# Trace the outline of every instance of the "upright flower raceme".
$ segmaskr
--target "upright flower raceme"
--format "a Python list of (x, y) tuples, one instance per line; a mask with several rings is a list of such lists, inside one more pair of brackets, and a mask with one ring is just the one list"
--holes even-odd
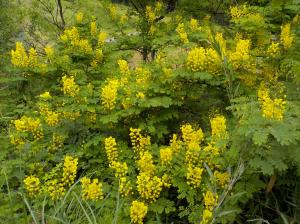
[(280, 38), (282, 43), (285, 50), (289, 49), (292, 45), (294, 38), (291, 32), (291, 24), (289, 23), (286, 24), (281, 27), (281, 33)]
[(71, 156), (66, 156), (64, 160), (63, 170), (63, 174), (62, 181), (63, 186), (68, 187), (70, 187), (74, 182), (77, 172), (78, 158), (75, 158)]
[(146, 215), (148, 210), (148, 206), (145, 203), (137, 201), (133, 201), (130, 208), (130, 212), (131, 222), (134, 224), (143, 224), (143, 220)]
[(100, 199), (103, 199), (102, 185), (103, 184), (99, 182), (98, 179), (92, 179), (85, 177), (83, 177), (80, 182), (81, 182), (82, 190), (82, 198), (85, 200), (91, 200), (96, 201)]
[(115, 138), (111, 137), (109, 137), (105, 139), (105, 147), (106, 153), (108, 160), (110, 166), (112, 166), (113, 162), (116, 162), (118, 158), (118, 150), (116, 146), (117, 146), (117, 144)]
[(11, 51), (11, 63), (17, 67), (24, 68), (33, 68), (37, 66), (38, 66), (38, 56), (36, 51), (34, 48), (30, 48), (28, 55), (22, 43), (23, 42), (16, 42), (16, 49)]
[(64, 75), (62, 78), (63, 89), (62, 87), (62, 89), (65, 95), (70, 95), (68, 96), (74, 97), (79, 93), (80, 87), (76, 84), (74, 76), (71, 75), (71, 76)]
[(273, 119), (278, 120), (282, 120), (284, 115), (286, 102), (285, 100), (280, 98), (276, 98), (272, 99), (270, 96), (270, 93), (268, 89), (263, 85), (262, 84), (258, 91), (258, 99), (261, 106), (262, 113), (264, 117)]
[(32, 133), (35, 140), (39, 140), (39, 139), (43, 138), (43, 131), (42, 131), (40, 119), (35, 119), (30, 117), (24, 116), (20, 119), (16, 120), (13, 121), (16, 131), (19, 132), (23, 133), (26, 132)]
[(211, 128), (211, 132), (213, 140), (222, 139), (226, 139), (228, 136), (228, 134), (226, 130), (226, 119), (225, 117), (221, 115), (218, 115), (210, 119)]
[(229, 60), (232, 64), (235, 69), (237, 69), (248, 66), (250, 58), (250, 48), (251, 44), (250, 40), (239, 39), (237, 42), (237, 43), (235, 51), (229, 54)]
[(277, 57), (278, 55), (279, 57), (280, 52), (280, 48), (279, 43), (272, 42), (270, 46), (268, 47), (267, 51), (267, 55), (273, 58)]
[(183, 44), (189, 43), (188, 36), (185, 30), (184, 23), (180, 23), (180, 25), (179, 23), (176, 29), (177, 34), (178, 34), (181, 41), (181, 42), (185, 43)]
[(116, 105), (117, 96), (119, 85), (120, 85), (119, 80), (113, 79), (109, 80), (108, 80), (106, 85), (101, 89), (101, 102), (104, 109), (110, 111), (114, 109)]
[(27, 192), (30, 197), (34, 197), (38, 195), (39, 194), (41, 189), (39, 177), (38, 179), (36, 176), (30, 175), (32, 176), (27, 176), (24, 180), (25, 188)]
[(98, 24), (94, 21), (93, 20), (90, 24), (90, 28), (91, 36), (96, 37), (98, 32), (97, 25)]

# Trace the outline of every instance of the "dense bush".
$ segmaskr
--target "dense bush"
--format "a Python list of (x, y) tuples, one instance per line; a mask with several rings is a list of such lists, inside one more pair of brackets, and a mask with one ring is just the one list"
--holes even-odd
[(56, 40), (52, 40), (43, 48), (30, 47), (19, 41), (10, 53), (10, 64), (5, 67), (9, 82), (9, 89), (16, 87), (13, 103), (4, 108), (9, 119), (2, 118), (3, 138), (1, 156), (2, 165), (0, 218), (8, 223), (18, 220), (23, 223), (226, 223), (264, 222), (279, 223), (296, 223), (299, 219), (299, 140), (300, 136), (299, 99), (299, 27), (300, 19), (296, 12), (300, 9), (299, 3), (264, 1), (236, 4), (229, 1), (205, 1), (204, 5), (187, 1), (178, 1), (177, 10), (170, 12), (164, 2), (129, 1), (131, 6), (120, 6), (104, 2), (99, 5), (101, 11), (109, 16), (110, 27), (101, 18), (78, 11)]

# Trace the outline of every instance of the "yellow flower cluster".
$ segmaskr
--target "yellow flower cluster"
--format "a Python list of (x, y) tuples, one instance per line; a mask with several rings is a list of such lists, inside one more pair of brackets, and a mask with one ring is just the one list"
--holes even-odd
[(150, 175), (153, 175), (155, 171), (155, 165), (154, 165), (151, 153), (149, 151), (145, 151), (141, 156), (140, 154), (140, 158), (137, 162), (140, 173), (146, 173)]
[(105, 42), (108, 35), (106, 32), (100, 32), (98, 36), (98, 45), (101, 47), (103, 47)]
[(211, 219), (212, 219), (212, 215), (214, 215), (211, 213), (213, 212), (207, 209), (206, 208), (203, 212), (202, 221), (201, 220), (200, 224), (206, 224), (210, 223)]
[(47, 91), (45, 92), (44, 93), (39, 95), (40, 98), (44, 100), (47, 100), (52, 98), (51, 94)]
[(108, 8), (109, 14), (113, 20), (116, 19), (117, 14), (117, 10), (115, 5), (111, 4), (110, 4)]
[(22, 42), (16, 42), (16, 48), (15, 50), (11, 50), (11, 63), (17, 67), (24, 68), (33, 68), (37, 66), (38, 66), (38, 58), (36, 50), (34, 48), (30, 48), (28, 56)]
[(123, 60), (118, 60), (119, 69), (122, 75), (126, 77), (126, 75), (127, 77), (130, 73), (129, 67), (127, 61)]
[(21, 147), (25, 145), (26, 141), (24, 138), (18, 136), (14, 136), (12, 133), (10, 136), (10, 141), (12, 145), (14, 145), (19, 149), (23, 148)]
[(59, 122), (59, 113), (57, 112), (48, 110), (46, 114), (45, 115), (45, 119), (46, 123), (50, 126), (57, 126), (57, 125)]
[(228, 136), (228, 134), (226, 130), (226, 119), (225, 117), (221, 115), (218, 115), (210, 119), (211, 128), (211, 132), (213, 140), (222, 139), (226, 139)]
[(53, 47), (52, 47), (49, 45), (47, 45), (44, 49), (45, 52), (47, 57), (49, 58), (47, 59), (52, 59), (54, 55), (54, 51)]
[(141, 129), (138, 129), (130, 128), (130, 137), (132, 146), (135, 151), (138, 155), (139, 157), (146, 151), (146, 147), (150, 145), (151, 145), (150, 136), (143, 136), (141, 133)]
[(285, 50), (289, 49), (292, 45), (294, 38), (291, 32), (291, 24), (289, 23), (286, 24), (281, 27), (281, 33), (280, 38), (282, 43)]
[(170, 165), (172, 161), (173, 153), (173, 151), (171, 147), (168, 147), (160, 149), (160, 158), (162, 165)]
[(137, 189), (139, 193), (142, 198), (150, 201), (151, 202), (152, 202), (156, 201), (159, 196), (162, 189), (163, 185), (162, 179), (156, 176), (152, 176), (147, 172), (141, 172), (137, 177)]
[(41, 190), (40, 181), (38, 177), (31, 175), (32, 176), (27, 176), (24, 180), (25, 188), (27, 192), (30, 197), (35, 197), (39, 194)]
[(52, 138), (52, 143), (50, 147), (50, 151), (52, 151), (52, 152), (59, 148), (61, 148), (63, 145), (65, 137), (57, 133), (53, 133)]
[(63, 113), (63, 117), (70, 120), (74, 121), (80, 116), (80, 112), (78, 111), (72, 112), (66, 111), (64, 112)]
[(93, 68), (97, 68), (98, 65), (102, 62), (103, 58), (103, 52), (101, 48), (99, 48), (95, 50), (94, 57), (91, 63), (91, 67)]
[(203, 168), (198, 167), (188, 166), (187, 169), (187, 183), (194, 188), (199, 188), (201, 183), (202, 178)]
[(101, 100), (103, 108), (109, 111), (113, 110), (115, 108), (116, 104), (118, 89), (120, 85), (119, 80), (113, 79), (110, 80), (106, 82), (108, 83), (101, 89)]
[(247, 5), (243, 4), (244, 5), (230, 7), (230, 14), (232, 18), (233, 21), (237, 21), (240, 18), (249, 14), (249, 9)]
[(52, 200), (56, 200), (63, 196), (65, 193), (65, 189), (62, 183), (60, 183), (57, 179), (53, 179), (46, 182), (46, 192), (48, 192)]
[(170, 146), (173, 152), (175, 153), (179, 152), (181, 147), (182, 143), (179, 139), (178, 141), (178, 138), (176, 134), (173, 134), (172, 139), (170, 141)]
[(187, 67), (191, 70), (195, 72), (200, 71), (204, 71), (217, 72), (219, 69), (221, 64), (221, 60), (218, 54), (213, 48), (205, 49), (202, 47), (192, 49), (188, 54), (187, 59)]
[(216, 171), (214, 172), (214, 176), (215, 178), (217, 183), (223, 188), (228, 184), (230, 177), (229, 173), (227, 172), (222, 173), (218, 171)]
[(102, 199), (103, 199), (102, 184), (102, 183), (97, 180), (99, 179), (95, 179), (91, 180), (90, 178), (84, 177), (83, 177), (80, 182), (81, 182), (82, 190), (82, 198), (85, 200), (91, 200), (96, 201)]
[(280, 48), (279, 43), (272, 42), (270, 46), (268, 47), (267, 51), (267, 55), (268, 55), (273, 58), (277, 58), (275, 57), (279, 56), (280, 52)]
[(62, 82), (63, 86), (62, 91), (63, 89), (64, 94), (69, 96), (74, 97), (78, 94), (80, 89), (78, 85), (76, 84), (75, 79), (73, 75), (69, 76), (65, 75), (62, 78)]
[(109, 137), (105, 139), (105, 147), (106, 153), (110, 167), (111, 165), (112, 167), (114, 161), (115, 163), (118, 159), (118, 150), (116, 146), (117, 146), (117, 144), (115, 138), (111, 137)]
[(149, 83), (148, 82), (151, 76), (151, 72), (148, 70), (144, 68), (140, 67), (136, 67), (135, 72), (136, 77), (136, 81), (137, 85), (139, 85), (141, 88), (146, 89)]
[(261, 86), (258, 91), (258, 99), (261, 106), (263, 117), (279, 120), (282, 120), (285, 110), (286, 101), (283, 99), (279, 98), (271, 99), (270, 95), (269, 90), (262, 85)]
[(21, 119), (20, 119), (13, 121), (16, 131), (19, 132), (23, 133), (25, 132), (29, 132), (33, 134), (35, 140), (39, 140), (39, 139), (43, 138), (43, 133), (42, 131), (40, 119), (35, 119), (30, 117), (24, 116), (22, 116)]
[(63, 173), (62, 181), (62, 185), (65, 187), (70, 187), (74, 182), (77, 172), (78, 158), (75, 158), (71, 156), (66, 156), (64, 160)]
[(86, 54), (90, 54), (94, 51), (93, 50), (88, 40), (86, 39), (81, 39), (80, 36), (78, 29), (75, 27), (73, 27), (69, 29), (66, 29), (62, 35), (60, 36), (61, 40), (65, 42), (70, 41), (71, 46), (72, 46), (77, 49), (77, 48), (81, 51)]
[(204, 151), (209, 153), (215, 156), (220, 154), (220, 149), (213, 144), (209, 143), (204, 149)]
[(76, 19), (77, 23), (82, 23), (83, 21), (84, 16), (83, 12), (78, 12), (76, 15)]
[(132, 190), (131, 182), (129, 180), (128, 181), (126, 177), (121, 177), (120, 180), (119, 184), (119, 188), (120, 194), (124, 197), (126, 197), (131, 194)]
[(148, 207), (145, 203), (137, 201), (133, 201), (130, 208), (130, 212), (131, 222), (134, 224), (143, 224), (143, 220), (146, 215), (148, 211)]
[(218, 199), (218, 195), (216, 195), (212, 192), (209, 190), (205, 193), (204, 198), (204, 203), (205, 207), (209, 210), (212, 211), (215, 206), (217, 205)]
[(193, 18), (191, 18), (190, 23), (189, 23), (191, 31), (195, 32), (196, 31), (200, 28), (199, 27), (198, 20)]
[(155, 17), (155, 13), (151, 6), (146, 6), (145, 14), (146, 16), (147, 21), (152, 24), (154, 22), (156, 15)]
[(91, 35), (92, 37), (96, 37), (98, 33), (97, 24), (95, 21), (92, 21), (90, 24), (90, 29)]
[(204, 135), (202, 130), (200, 127), (198, 130), (194, 130), (191, 124), (185, 124), (180, 127), (182, 133), (182, 137), (184, 141), (184, 143), (188, 146), (192, 144), (193, 146), (195, 145), (199, 145), (203, 139), (204, 137)]
[(250, 40), (239, 39), (237, 43), (235, 51), (230, 53), (229, 56), (229, 60), (232, 64), (235, 69), (237, 69), (248, 66), (248, 65), (250, 61), (250, 47), (251, 43)]
[(185, 30), (185, 28), (184, 23), (179, 23), (176, 29), (177, 34), (178, 34), (181, 41), (182, 42), (185, 44), (189, 43), (188, 36)]

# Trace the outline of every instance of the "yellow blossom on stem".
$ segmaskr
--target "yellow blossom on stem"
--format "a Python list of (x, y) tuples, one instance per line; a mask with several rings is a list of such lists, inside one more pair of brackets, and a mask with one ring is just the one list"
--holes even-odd
[(200, 224), (209, 224), (211, 220), (213, 215), (212, 211), (211, 211), (207, 209), (206, 208), (203, 212), (202, 221), (201, 220)]
[(229, 182), (230, 176), (228, 172), (220, 173), (222, 172), (216, 171), (214, 172), (214, 176), (217, 182), (220, 186), (224, 188), (228, 183)]
[(143, 136), (141, 133), (141, 129), (138, 129), (130, 128), (130, 135), (131, 143), (133, 148), (139, 157), (140, 156), (145, 152), (147, 146), (151, 145), (151, 143), (150, 136)]
[(261, 86), (258, 91), (258, 99), (261, 106), (263, 116), (267, 118), (269, 118), (277, 120), (282, 120), (284, 115), (286, 102), (284, 99), (278, 98), (271, 99), (270, 95), (269, 90), (262, 85)]
[(112, 4), (110, 4), (108, 8), (109, 13), (111, 17), (113, 20), (117, 18), (116, 17), (117, 13), (116, 15), (117, 11), (116, 6)]
[(225, 117), (221, 115), (218, 115), (210, 119), (211, 129), (212, 138), (215, 139), (226, 139), (228, 136), (228, 134), (226, 130), (226, 119)]
[(182, 143), (179, 139), (178, 141), (178, 136), (175, 134), (173, 134), (172, 139), (170, 141), (170, 146), (173, 152), (175, 153), (179, 152), (179, 151), (181, 147)]
[(243, 16), (247, 15), (248, 13), (249, 15), (249, 9), (247, 5), (243, 4), (244, 5), (230, 7), (230, 14), (231, 16), (233, 21), (236, 21)]
[(176, 29), (177, 34), (178, 34), (181, 41), (182, 42), (185, 44), (189, 43), (189, 42), (187, 34), (185, 30), (184, 23), (179, 23)]
[(134, 224), (143, 224), (143, 220), (146, 215), (148, 210), (148, 206), (145, 203), (137, 201), (133, 201), (130, 208), (130, 212), (131, 222)]
[(164, 165), (170, 165), (172, 161), (173, 153), (172, 149), (171, 147), (168, 147), (160, 149), (160, 155), (161, 163)]
[(155, 170), (155, 165), (154, 165), (151, 153), (147, 151), (146, 151), (140, 155), (140, 158), (137, 163), (138, 165), (139, 171), (144, 173), (148, 173), (149, 175), (153, 175)]
[(122, 162), (124, 163), (117, 161), (113, 161), (115, 162), (112, 162), (111, 166), (115, 171), (115, 176), (121, 178), (121, 177), (125, 177), (127, 175), (128, 171), (128, 167), (126, 162)]
[(101, 48), (99, 48), (95, 50), (94, 57), (91, 63), (91, 67), (93, 68), (97, 68), (98, 65), (102, 62), (103, 56), (103, 52)]
[(63, 174), (62, 181), (63, 186), (68, 187), (70, 187), (74, 182), (77, 172), (78, 158), (75, 158), (71, 156), (66, 156), (64, 160), (63, 170)]
[(43, 138), (43, 133), (42, 131), (40, 119), (36, 118), (38, 119), (30, 118), (32, 117), (23, 116), (21, 119), (15, 120), (13, 122), (17, 132), (22, 132), (20, 133), (28, 132), (32, 133), (35, 140), (39, 140), (39, 139)]
[(49, 91), (47, 91), (42, 94), (40, 94), (40, 98), (46, 100), (53, 98), (52, 97)]
[(118, 157), (118, 153), (117, 144), (115, 138), (111, 137), (109, 137), (105, 139), (105, 147), (106, 153), (110, 167), (113, 163), (113, 162), (117, 161)]
[(106, 32), (100, 32), (98, 36), (98, 45), (101, 47), (103, 47), (105, 42), (108, 35)]
[(45, 190), (50, 196), (52, 200), (56, 200), (62, 197), (65, 193), (65, 189), (62, 183), (60, 183), (57, 179), (53, 179), (48, 181), (47, 181), (45, 185)]
[(92, 179), (85, 177), (84, 177), (79, 181), (81, 182), (82, 192), (82, 198), (85, 200), (89, 200), (96, 201), (102, 199), (103, 199), (102, 184), (98, 179)]
[(11, 63), (14, 65), (18, 67), (27, 67), (29, 63), (29, 60), (25, 49), (22, 42), (16, 42), (16, 48), (15, 50), (11, 50)]
[(250, 40), (239, 39), (237, 43), (235, 51), (229, 54), (229, 61), (231, 62), (235, 69), (238, 69), (244, 67), (242, 66), (248, 65), (250, 58), (250, 48), (251, 44)]
[(292, 24), (288, 23), (282, 26), (281, 27), (281, 33), (280, 38), (282, 43), (285, 50), (289, 49), (292, 45), (294, 38), (291, 32), (291, 25)]
[(90, 24), (90, 28), (91, 36), (96, 37), (98, 32), (97, 27), (97, 25), (95, 21), (92, 21)]
[(47, 113), (45, 115), (45, 119), (46, 123), (50, 126), (57, 126), (57, 125), (59, 121), (59, 113), (54, 111), (47, 111)]
[(153, 23), (155, 19), (155, 14), (151, 6), (146, 6), (146, 10), (145, 12), (146, 18), (149, 23)]
[(110, 111), (114, 109), (116, 105), (117, 96), (119, 85), (120, 85), (118, 80), (114, 79), (112, 79), (107, 82), (107, 83), (101, 90), (101, 102), (104, 109)]
[(120, 193), (123, 197), (127, 197), (128, 196), (132, 193), (132, 189), (131, 182), (129, 180), (128, 181), (126, 177), (120, 177), (119, 182), (119, 189)]
[(149, 202), (153, 202), (156, 201), (159, 196), (162, 189), (163, 183), (160, 177), (154, 176), (149, 175), (149, 173), (140, 173), (137, 177), (137, 189), (139, 193), (142, 198), (151, 201)]
[(76, 19), (77, 23), (82, 23), (83, 22), (83, 18), (84, 16), (83, 12), (78, 12), (76, 15)]
[(197, 26), (199, 26), (198, 22), (199, 21), (193, 18), (191, 18), (190, 22), (189, 26), (190, 24), (190, 28), (193, 32), (198, 30), (199, 27)]
[(40, 182), (39, 178), (35, 176), (31, 175), (32, 176), (27, 176), (24, 180), (25, 188), (27, 192), (30, 197), (35, 197), (39, 194), (41, 189)]
[(119, 69), (122, 75), (125, 76), (129, 75), (130, 74), (128, 62), (125, 60), (118, 60)]
[(187, 169), (187, 183), (194, 188), (199, 188), (201, 183), (202, 179), (203, 168), (198, 167), (188, 166)]
[(217, 205), (218, 201), (218, 195), (215, 194), (209, 190), (205, 193), (204, 198), (204, 204), (207, 209), (211, 211), (213, 211), (213, 208)]
[(34, 48), (30, 48), (29, 52), (28, 61), (29, 64), (27, 65), (32, 68), (37, 66), (38, 64), (38, 56), (36, 50)]
[(280, 52), (280, 48), (279, 43), (272, 42), (270, 46), (268, 47), (267, 51), (267, 55), (268, 55), (273, 58), (277, 57), (278, 55), (279, 57)]
[(64, 75), (62, 78), (62, 80), (63, 88), (62, 88), (65, 95), (70, 95), (68, 96), (74, 97), (78, 94), (80, 89), (78, 85), (76, 84), (74, 76), (71, 75), (71, 76)]
[(50, 59), (52, 59), (54, 55), (54, 51), (53, 47), (52, 47), (49, 45), (47, 45), (44, 49), (45, 52), (47, 57)]

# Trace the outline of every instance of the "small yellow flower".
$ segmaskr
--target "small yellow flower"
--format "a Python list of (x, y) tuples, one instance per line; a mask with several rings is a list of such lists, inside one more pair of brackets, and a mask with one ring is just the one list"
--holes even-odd
[(27, 191), (27, 192), (30, 197), (35, 197), (39, 194), (41, 189), (40, 182), (39, 178), (36, 177), (32, 175), (31, 176), (27, 176), (24, 180), (25, 188)]
[(83, 12), (78, 12), (76, 15), (76, 19), (77, 23), (82, 23), (83, 21), (84, 16)]
[(84, 177), (83, 177), (80, 182), (81, 182), (82, 190), (82, 198), (85, 200), (89, 200), (96, 201), (102, 199), (103, 199), (102, 184), (96, 179), (91, 180), (90, 178)]

